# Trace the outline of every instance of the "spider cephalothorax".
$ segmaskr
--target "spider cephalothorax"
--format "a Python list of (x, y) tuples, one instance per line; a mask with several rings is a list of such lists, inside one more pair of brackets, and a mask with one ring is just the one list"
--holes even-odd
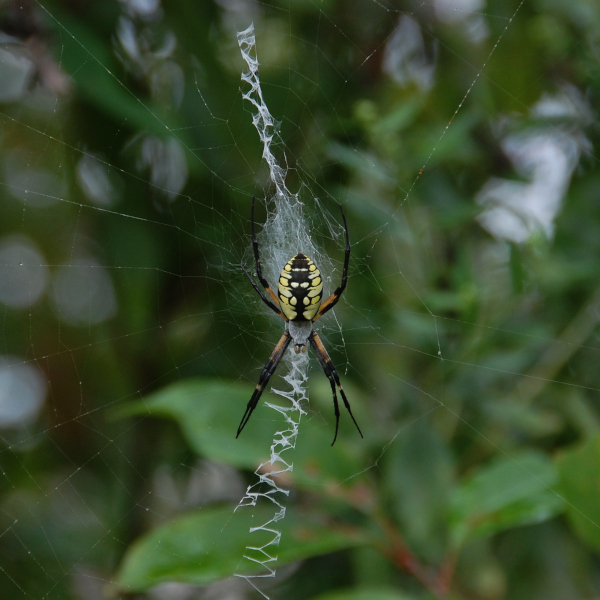
[(254, 222), (254, 197), (252, 207), (252, 237), (257, 277), (272, 301), (267, 298), (254, 281), (246, 269), (242, 267), (251, 284), (266, 305), (287, 322), (286, 329), (265, 366), (238, 429), (237, 438), (246, 425), (260, 398), (270, 378), (275, 371), (289, 345), (293, 342), (296, 353), (305, 352), (307, 345), (311, 345), (321, 366), (330, 382), (332, 391), (336, 421), (336, 427), (333, 445), (337, 437), (340, 416), (336, 388), (340, 391), (345, 406), (362, 438), (362, 433), (353, 416), (350, 406), (340, 382), (338, 374), (324, 346), (312, 325), (318, 319), (335, 306), (346, 286), (350, 252), (350, 246), (346, 219), (343, 209), (340, 204), (346, 235), (346, 250), (341, 284), (325, 302), (321, 302), (323, 288), (321, 274), (312, 260), (302, 253), (298, 253), (287, 262), (280, 274), (278, 288), (278, 297), (273, 291), (262, 273)]

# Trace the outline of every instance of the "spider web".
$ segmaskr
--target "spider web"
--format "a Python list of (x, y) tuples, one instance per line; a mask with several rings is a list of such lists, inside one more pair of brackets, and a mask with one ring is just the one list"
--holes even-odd
[[(557, 498), (559, 493), (519, 453), (507, 430), (552, 432), (557, 422), (550, 409), (531, 425), (501, 427), (533, 419), (532, 405), (546, 387), (572, 390), (572, 407), (585, 405), (583, 393), (597, 403), (598, 382), (592, 365), (597, 356), (597, 291), (582, 305), (569, 306), (569, 327), (522, 331), (493, 297), (506, 298), (515, 246), (537, 237), (552, 241), (559, 209), (582, 156), (597, 167), (583, 128), (595, 118), (587, 99), (571, 85), (526, 102), (514, 97), (514, 109), (529, 113), (543, 125), (534, 130), (493, 122), (500, 146), (519, 180), (476, 174), (475, 200), (481, 209), (473, 222), (487, 237), (480, 243), (481, 285), (495, 321), (453, 315), (459, 300), (432, 293), (426, 281), (436, 267), (436, 223), (420, 209), (443, 212), (433, 195), (441, 189), (442, 164), (467, 126), (460, 118), (481, 81), (502, 89), (505, 75), (492, 69), (507, 35), (518, 35), (523, 1), (507, 11), (475, 2), (422, 4), (415, 8), (362, 0), (355, 7), (378, 18), (367, 50), (362, 49), (354, 28), (332, 8), (315, 2), (316, 27), (301, 43), (307, 50), (304, 64), (282, 62), (277, 52), (298, 40), (288, 26), (298, 8), (256, 3), (217, 2), (219, 34), (207, 30), (198, 50), (167, 27), (172, 8), (152, 1), (114, 3), (110, 33), (114, 54), (60, 4), (31, 3), (33, 14), (51, 27), (59, 50), (48, 63), (44, 35), (11, 31), (2, 48), (5, 87), (2, 98), (3, 210), (0, 251), (3, 351), (0, 379), (3, 489), (0, 528), (2, 587), (14, 598), (97, 598), (119, 588), (115, 573), (128, 546), (149, 528), (175, 520), (181, 512), (224, 500), (248, 510), (265, 497), (273, 503), (273, 519), (252, 521), (246, 556), (273, 575), (286, 505), (300, 414), (308, 414), (302, 425), (330, 440), (334, 424), (327, 380), (314, 368), (308, 404), (308, 356), (290, 353), (242, 436), (252, 436), (251, 425), (281, 430), (249, 485), (236, 470), (206, 459), (198, 460), (177, 434), (163, 435), (155, 406), (130, 420), (119, 419), (118, 409), (199, 374), (227, 386), (242, 381), (251, 390), (283, 324), (265, 312), (239, 270), (241, 261), (251, 269), (249, 202), (254, 194), (267, 209), (259, 237), (265, 275), (273, 283), (286, 259), (304, 250), (324, 272), (325, 295), (340, 279), (344, 240), (337, 203), (348, 206), (352, 251), (349, 294), (320, 328), (344, 382), (355, 380), (350, 402), (367, 417), (373, 404), (372, 458), (333, 484), (342, 494), (347, 484), (366, 481), (403, 442), (423, 435), (422, 423), (431, 421), (446, 437), (459, 428), (470, 430), (486, 452), (517, 463), (525, 479), (511, 479), (518, 488), (539, 480)], [(373, 134), (383, 144), (395, 142), (387, 134), (404, 128), (441, 75), (438, 58), (460, 53), (462, 43), (430, 34), (423, 23), (437, 20), (469, 37), (473, 54), (460, 56), (465, 78), (451, 112), (431, 115), (439, 121), (403, 179), (350, 131), (343, 97), (379, 69), (399, 88), (420, 91)], [(521, 409), (507, 401), (506, 416), (491, 402), (482, 418), (450, 382), (462, 380), (519, 396)], [(241, 43), (250, 72), (238, 86), (229, 83), (230, 103), (222, 107), (223, 88), (245, 69), (234, 35), (254, 20), (266, 87), (260, 92), (247, 37)], [(192, 598), (196, 588), (168, 583), (148, 592), (150, 598)], [(77, 89), (101, 123), (71, 124), (87, 114), (71, 112), (70, 100)], [(396, 311), (392, 317), (373, 316), (368, 291), (373, 288)], [(417, 378), (393, 361), (423, 358), (430, 377)], [(375, 101), (361, 100), (354, 107), (357, 122), (374, 123)], [(207, 591), (218, 597), (245, 593), (238, 578)], [(332, 46), (319, 33), (333, 31), (350, 58), (327, 55)], [(211, 35), (219, 37), (216, 62), (201, 54)], [(570, 503), (591, 528), (598, 528), (592, 510)], [(274, 535), (264, 546), (251, 541), (253, 534), (266, 530)], [(520, 353), (533, 345), (540, 357), (530, 366)], [(342, 425), (338, 447), (358, 443)], [(407, 400), (393, 410), (378, 398), (394, 399), (397, 392)], [(339, 173), (338, 187), (325, 182), (338, 167), (357, 174)], [(230, 452), (244, 447), (231, 430)], [(262, 596), (275, 596), (278, 588), (265, 584)], [(269, 100), (281, 86), (288, 100)], [(333, 94), (327, 78), (345, 82)], [(241, 556), (237, 574), (249, 580)], [(568, 363), (574, 375), (568, 380), (561, 369)], [(570, 129), (555, 123), (568, 114)], [(469, 337), (474, 350), (456, 344)], [(241, 418), (245, 402), (231, 409)], [(333, 129), (339, 136), (324, 147)], [(276, 403), (272, 391), (289, 404)], [(539, 210), (540, 195), (549, 199)]]

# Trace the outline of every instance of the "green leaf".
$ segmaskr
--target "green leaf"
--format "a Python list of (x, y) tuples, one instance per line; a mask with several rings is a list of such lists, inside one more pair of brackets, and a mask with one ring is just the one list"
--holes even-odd
[(385, 135), (389, 135), (401, 132), (411, 125), (419, 114), (423, 109), (422, 103), (419, 98), (415, 96), (406, 100), (397, 106), (387, 114), (380, 119), (373, 128), (373, 133), (376, 138)]
[(567, 502), (566, 509), (567, 517), (580, 538), (597, 550), (600, 550), (600, 435), (597, 435), (589, 440), (557, 456), (556, 462), (560, 476), (560, 490)]
[(436, 431), (427, 425), (424, 420), (419, 420), (401, 431), (386, 454), (382, 467), (389, 492), (389, 504), (392, 512), (400, 524), (404, 535), (412, 549), (418, 552), (432, 561), (439, 560), (444, 553), (446, 528), (449, 500), (453, 485), (453, 464), (447, 447)]
[(383, 588), (359, 587), (361, 588), (348, 589), (324, 594), (313, 598), (312, 600), (412, 600), (415, 596), (405, 594), (391, 588)]
[(558, 474), (552, 462), (542, 454), (532, 453), (523, 453), (510, 457), (504, 457), (480, 469), (456, 490), (453, 500), (452, 519), (455, 543), (459, 544), (469, 537), (483, 537), (520, 525), (539, 522), (552, 518), (564, 510), (564, 503), (554, 488), (558, 481)]
[[(257, 555), (246, 546), (265, 546), (272, 540), (275, 534), (260, 531), (250, 532), (250, 528), (262, 525), (272, 519), (277, 509), (273, 504), (259, 509), (255, 507), (243, 507), (234, 512), (233, 507), (199, 509), (196, 513), (183, 516), (164, 526), (157, 528), (137, 541), (128, 549), (117, 576), (117, 584), (128, 591), (140, 591), (161, 583), (176, 581), (198, 585), (203, 585), (238, 574), (243, 575), (262, 573), (266, 569), (259, 564), (244, 558), (245, 554)], [(279, 545), (266, 546), (265, 550), (269, 555), (278, 557), (276, 562), (268, 563), (270, 567), (282, 566), (292, 562), (337, 551), (362, 544), (367, 541), (364, 535), (347, 527), (333, 523), (326, 517), (318, 516), (313, 509), (310, 514), (294, 515), (291, 510), (280, 522), (271, 523), (270, 527), (281, 532), (281, 539)]]
[[(237, 440), (235, 436), (239, 423), (254, 389), (253, 385), (223, 380), (194, 378), (169, 385), (139, 402), (132, 403), (120, 408), (114, 413), (118, 416), (147, 415), (167, 417), (175, 420), (179, 425), (186, 440), (199, 455), (240, 468), (255, 469), (270, 457), (270, 449), (275, 432), (286, 428), (284, 419), (279, 412), (265, 406), (265, 402), (282, 401), (266, 392), (245, 429)], [(283, 454), (283, 458), (295, 464), (292, 475), (296, 483), (310, 485), (330, 483), (338, 483), (362, 470), (362, 464), (359, 458), (365, 446), (353, 443), (355, 439), (344, 440), (339, 436), (335, 446), (330, 446), (334, 430), (320, 422), (304, 417), (301, 423), (300, 432), (295, 449)]]
[[(218, 380), (196, 379), (188, 379), (165, 387), (141, 401), (128, 404), (114, 411), (117, 416), (149, 415), (174, 419), (179, 425), (185, 438), (193, 449), (200, 455), (241, 468), (250, 468), (255, 467), (268, 457), (271, 438), (269, 431), (269, 424), (273, 429), (273, 423), (259, 417), (255, 411), (253, 417), (256, 421), (252, 435), (242, 435), (236, 441), (235, 434), (246, 404), (252, 393), (253, 386), (241, 383)], [(248, 434), (247, 428), (243, 433)]]

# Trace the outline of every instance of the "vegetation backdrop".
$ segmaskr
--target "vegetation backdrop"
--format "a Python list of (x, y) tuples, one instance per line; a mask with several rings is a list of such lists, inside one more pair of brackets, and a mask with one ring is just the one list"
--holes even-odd
[(284, 324), (262, 305), (238, 266), (251, 268), (250, 203), (256, 194), (258, 232), (272, 210), (268, 174), (240, 76), (244, 68), (235, 33), (254, 22), (263, 95), (279, 126), (273, 149), (305, 206), (306, 226), (331, 264), (324, 266), (329, 293), (341, 276), (344, 245), (337, 202), (344, 204), (352, 245), (348, 289), (335, 311), (318, 323), (365, 437), (361, 440), (346, 413), (333, 448), (334, 415), (328, 383), (312, 356), (309, 400), (284, 486), (288, 489), (275, 577), (252, 581), (273, 599), (413, 600), (429, 598), (539, 600), (600, 597), (600, 206), (599, 187), (600, 5), (594, 0), (430, 0), (314, 0), (106, 0), (4, 0), (0, 5), (0, 585), (3, 598), (46, 600), (245, 598), (260, 596), (239, 574), (246, 546), (257, 543), (248, 530), (274, 514), (268, 502), (233, 512), (283, 420), (264, 400), (237, 441), (237, 423)]

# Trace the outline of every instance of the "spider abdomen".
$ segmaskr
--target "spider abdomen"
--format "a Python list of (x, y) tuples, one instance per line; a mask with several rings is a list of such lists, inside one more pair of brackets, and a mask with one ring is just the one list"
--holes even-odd
[(290, 259), (281, 271), (278, 287), (278, 295), (283, 313), (291, 321), (312, 321), (320, 307), (322, 296), (322, 279), (319, 271), (313, 261), (303, 254), (299, 253)]

